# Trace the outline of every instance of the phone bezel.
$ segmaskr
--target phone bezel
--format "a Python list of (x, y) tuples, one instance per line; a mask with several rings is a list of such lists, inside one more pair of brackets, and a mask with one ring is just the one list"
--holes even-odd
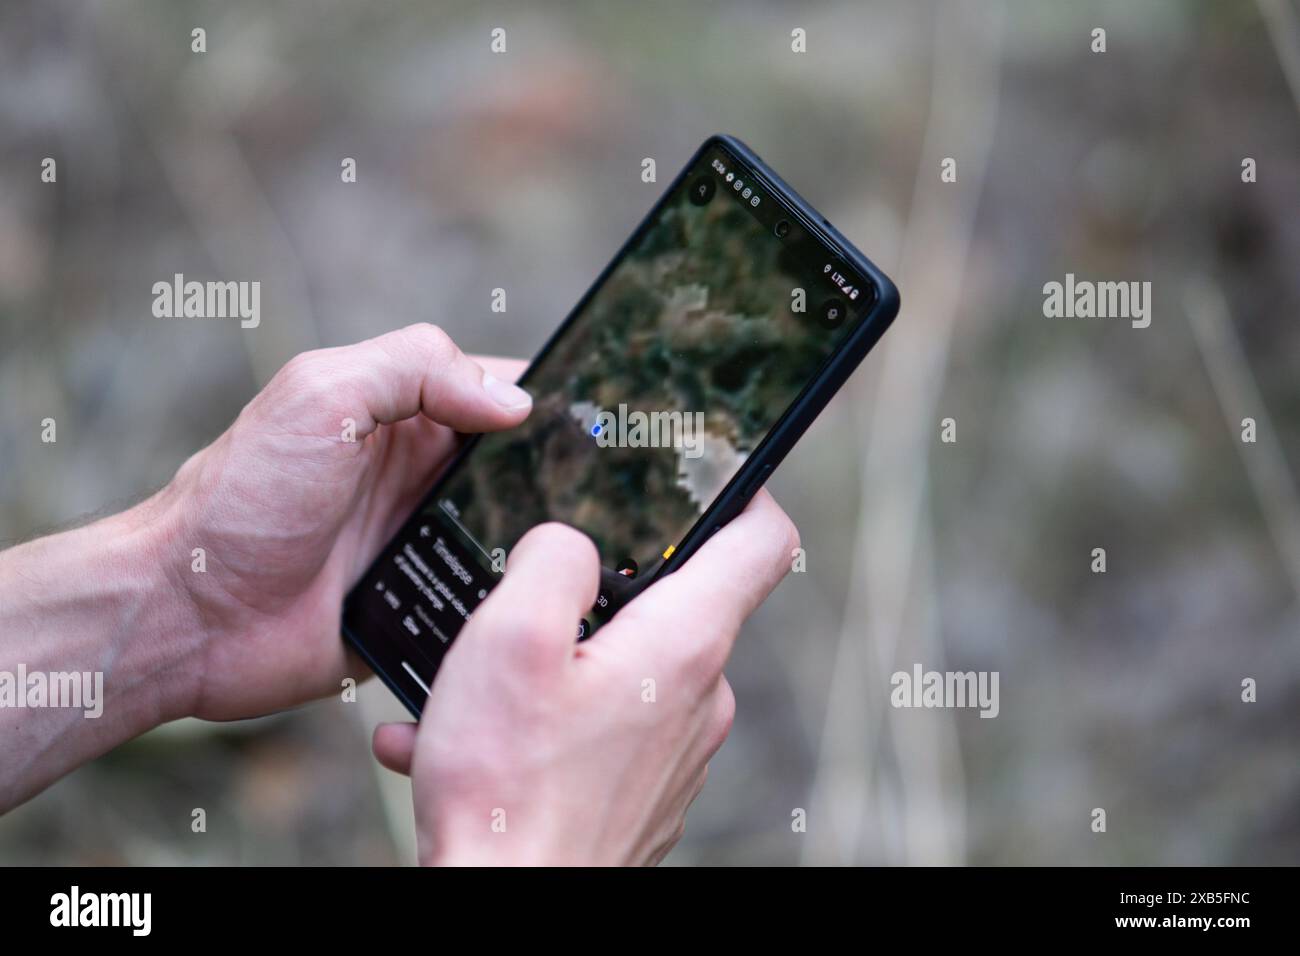
[[(896, 317), (900, 303), (898, 291), (891, 280), (745, 144), (734, 136), (720, 134), (709, 137), (684, 165), (556, 330), (549, 336), (519, 380), (525, 385), (530, 375), (572, 325), (623, 258), (635, 247), (669, 198), (712, 148), (729, 154), (746, 179), (760, 183), (766, 197), (780, 203), (790, 217), (795, 217), (808, 235), (817, 239), (831, 256), (842, 259), (874, 286), (874, 303), (817, 370), (707, 510), (702, 514), (652, 580), (676, 570), (714, 533), (740, 513)], [(355, 594), (374, 572), (396, 539), (405, 534), (437, 492), (445, 478), (477, 444), (479, 436), (470, 437), (446, 465), (401, 528), (387, 541), (345, 599), (340, 628), (343, 636), (415, 717), (420, 715), (425, 698), (424, 685), (431, 687), (439, 665), (412, 640), (390, 639), (387, 634), (368, 641), (348, 627), (347, 618)], [(411, 656), (435, 672), (420, 683), (401, 665), (411, 666)]]

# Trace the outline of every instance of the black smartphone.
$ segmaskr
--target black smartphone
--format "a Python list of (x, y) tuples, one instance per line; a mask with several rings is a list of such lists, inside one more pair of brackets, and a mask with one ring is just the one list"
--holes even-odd
[(535, 399), (530, 417), (512, 430), (470, 438), (349, 596), (343, 611), (343, 634), (414, 715), (419, 715), (447, 647), (504, 571), (506, 554), (529, 529), (550, 519), (570, 524), (592, 537), (602, 565), (600, 594), (588, 617), (574, 623), (576, 640), (586, 639), (651, 581), (680, 567), (707, 538), (739, 513), (889, 325), (900, 307), (893, 283), (746, 146), (732, 136), (714, 136), (705, 142), (539, 353), (519, 382)]

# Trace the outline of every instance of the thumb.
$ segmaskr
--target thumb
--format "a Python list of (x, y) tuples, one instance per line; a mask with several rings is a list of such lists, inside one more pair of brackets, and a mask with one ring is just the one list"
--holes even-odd
[(520, 675), (527, 681), (556, 675), (574, 656), (579, 620), (589, 612), (596, 599), (599, 580), (599, 562), (595, 546), (589, 537), (564, 524), (548, 523), (532, 529), (512, 548), (504, 577), (475, 612), (454, 645), (452, 654), (460, 653), (462, 662), (471, 659), (493, 671)]
[(381, 424), (390, 424), (421, 414), (456, 431), (470, 433), (501, 430), (519, 424), (531, 409), (532, 398), (524, 390), (489, 373), (461, 351), (444, 331), (424, 322), (349, 346), (305, 352), (291, 360), (277, 375), (270, 392), (274, 407), (305, 405), (349, 408), (356, 425), (356, 437), (362, 440)]

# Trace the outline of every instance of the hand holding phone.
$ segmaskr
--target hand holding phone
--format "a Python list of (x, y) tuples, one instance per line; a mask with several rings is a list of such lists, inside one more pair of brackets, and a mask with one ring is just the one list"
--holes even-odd
[(470, 439), (350, 594), (343, 615), (343, 634), (414, 715), (421, 712), (445, 655), (499, 581), (509, 553), (532, 527), (554, 520), (577, 528), (594, 540), (600, 559), (600, 581), (592, 603), (574, 618), (574, 639), (584, 641), (611, 622), (647, 585), (680, 570), (696, 550), (738, 515), (893, 319), (899, 300), (891, 281), (741, 142), (721, 135), (704, 143), (535, 358), (520, 382), (534, 396), (534, 411), (518, 428)]
[(448, 652), (419, 725), (382, 725), (373, 738), (377, 758), (390, 768), (413, 776), (420, 862), (460, 864), (613, 865), (658, 863), (681, 835), (686, 810), (703, 785), (707, 763), (729, 732), (736, 702), (722, 671), (743, 621), (791, 568), (790, 554), (799, 544), (794, 526), (766, 492), (760, 492), (738, 518), (707, 542), (679, 572), (658, 581), (638, 595), (592, 640), (575, 648), (572, 621), (592, 605), (599, 581), (597, 552), (589, 539), (564, 525), (546, 524), (527, 533), (512, 551), (506, 573)]
[(343, 694), (343, 680), (360, 681), (368, 672), (339, 639), (338, 616), (342, 598), (427, 488), (427, 479), (456, 452), (462, 431), (492, 431), (518, 425), (530, 412), (528, 396), (513, 385), (520, 362), (466, 357), (443, 331), (429, 324), (416, 324), (355, 345), (304, 352), (286, 363), (219, 439), (190, 458), (150, 505), (158, 544), (150, 563), (168, 570), (181, 605), (171, 616), (168, 644), (182, 659), (164, 682), (179, 703), (171, 716), (234, 719), (257, 716), (328, 694)]

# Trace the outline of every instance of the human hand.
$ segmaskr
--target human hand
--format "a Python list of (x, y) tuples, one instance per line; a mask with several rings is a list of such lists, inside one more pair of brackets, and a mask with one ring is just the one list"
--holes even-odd
[(687, 808), (703, 786), (708, 762), (729, 732), (736, 702), (722, 671), (742, 623), (789, 571), (798, 536), (792, 523), (766, 491), (760, 491), (745, 511), (702, 546), (681, 569), (649, 586), (585, 643), (575, 644), (575, 623), (589, 611), (597, 595), (598, 559), (590, 539), (566, 526), (549, 523), (531, 531), (511, 551), (505, 575), (460, 634), (443, 660), (419, 725), (385, 724), (376, 729), (373, 746), (378, 759), (392, 770), (412, 774), (420, 861), (427, 864), (656, 864), (681, 837)]
[(340, 689), (343, 677), (367, 673), (345, 650), (338, 623), (344, 594), (414, 506), (456, 444), (456, 434), (513, 427), (526, 417), (532, 402), (511, 384), (524, 363), (487, 359), (476, 365), (432, 325), (416, 325), (357, 345), (305, 353), (290, 361), (214, 443), (191, 457), (160, 492), (125, 512), (0, 551), (0, 671), (77, 672), (103, 680), (88, 721), (70, 708), (0, 709), (0, 814), (82, 763), (166, 721), (190, 715), (217, 720), (255, 716)]
[[(532, 399), (512, 383), (524, 363), (500, 359), (470, 360), (440, 329), (421, 323), (351, 346), (302, 353), (285, 365), (218, 440), (189, 459), (161, 495), (166, 557), (194, 614), (196, 641), (181, 672), (182, 712), (213, 720), (254, 716), (339, 690), (343, 676), (366, 673), (340, 639), (339, 613), (345, 593), (426, 492), (434, 474), (456, 447), (456, 432), (487, 432), (515, 426), (527, 416)], [(207, 571), (193, 573), (191, 553), (202, 547)]]

